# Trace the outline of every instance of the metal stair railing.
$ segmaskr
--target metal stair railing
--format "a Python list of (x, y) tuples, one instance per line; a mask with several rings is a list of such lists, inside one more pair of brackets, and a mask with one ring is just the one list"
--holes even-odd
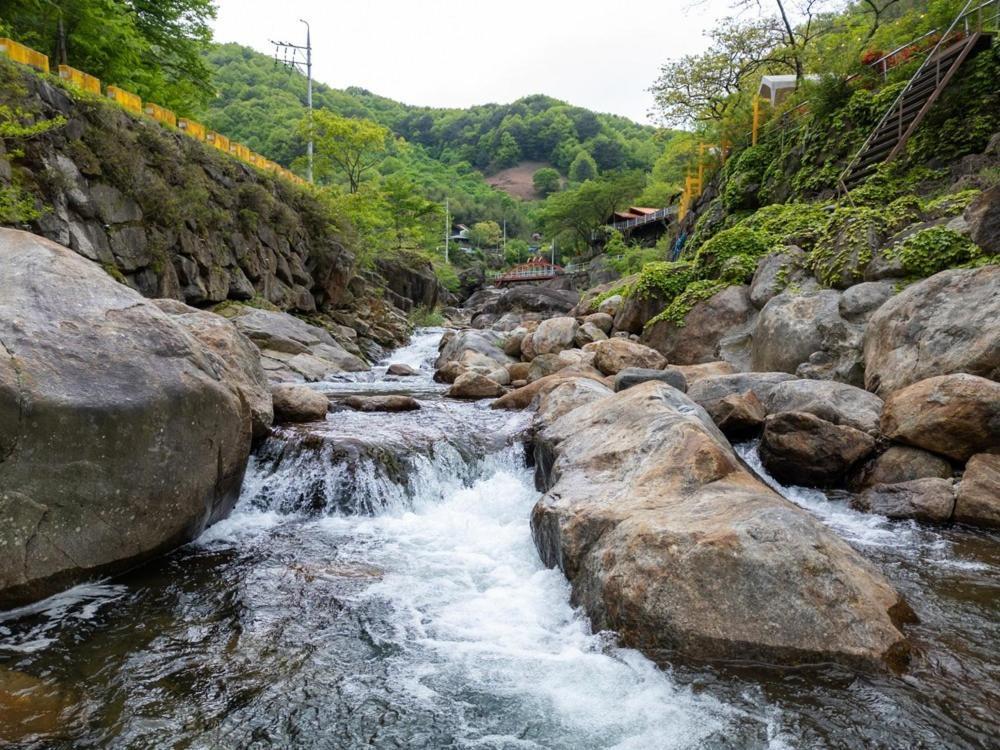
[[(846, 182), (850, 177), (852, 172), (864, 156), (873, 140), (882, 128), (899, 109), (899, 117), (900, 139), (902, 135), (902, 103), (913, 84), (924, 72), (960, 22), (964, 22), (964, 29), (967, 34), (970, 30), (970, 19), (973, 14), (978, 14), (977, 30), (986, 30), (986, 20), (996, 21), (1000, 15), (1000, 0), (988, 0), (972, 8), (974, 0), (967, 0), (965, 6), (955, 17), (913, 75), (897, 96), (839, 177), (838, 182), (842, 194), (847, 195), (849, 191)], [(909, 46), (912, 42), (885, 56), (886, 59)], [(940, 66), (938, 61), (938, 69), (935, 74), (936, 86), (940, 81)], [(992, 16), (988, 16), (983, 12), (992, 5), (994, 12)], [(933, 30), (919, 39), (924, 39), (938, 30)]]

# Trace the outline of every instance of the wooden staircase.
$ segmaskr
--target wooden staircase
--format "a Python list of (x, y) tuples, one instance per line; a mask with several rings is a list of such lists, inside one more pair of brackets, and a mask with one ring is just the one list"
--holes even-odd
[(951, 81), (966, 59), (976, 52), (988, 47), (991, 41), (991, 35), (975, 31), (949, 45), (934, 50), (910, 80), (879, 122), (841, 177), (841, 186), (845, 192), (855, 187), (872, 175), (880, 164), (891, 161), (900, 154), (906, 143), (937, 99)]

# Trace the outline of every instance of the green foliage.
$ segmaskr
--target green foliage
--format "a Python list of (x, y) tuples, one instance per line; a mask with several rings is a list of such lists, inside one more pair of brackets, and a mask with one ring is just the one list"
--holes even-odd
[(446, 262), (441, 258), (435, 256), (432, 259), (432, 265), (439, 282), (450, 292), (457, 292), (462, 286), (455, 269), (451, 264)]
[(535, 172), (533, 176), (533, 185), (536, 191), (540, 196), (545, 197), (559, 190), (561, 179), (559, 173), (554, 169), (550, 167), (543, 167)]
[(61, 127), (66, 124), (66, 118), (62, 115), (49, 119), (38, 120), (33, 114), (21, 108), (0, 103), (0, 140), (6, 144), (12, 141), (17, 142), (35, 137)]
[[(702, 278), (722, 278), (724, 267), (730, 275), (747, 267), (752, 262), (755, 267), (756, 260), (767, 253), (770, 248), (767, 238), (760, 233), (746, 226), (739, 225), (717, 233), (700, 247), (695, 256), (695, 262)], [(745, 261), (730, 262), (739, 256), (749, 259)]]
[(10, 36), (47, 54), (54, 63), (63, 62), (137, 94), (143, 99), (189, 114), (212, 96), (209, 68), (201, 57), (211, 40), (211, 23), (216, 14), (213, 0), (8, 0), (3, 7), (4, 22)]
[(773, 204), (759, 209), (750, 216), (742, 221), (740, 225), (753, 230), (766, 239), (769, 245), (778, 244), (782, 245), (795, 244), (806, 250), (811, 249), (829, 221), (830, 213), (819, 204), (797, 203)]
[(927, 202), (923, 209), (928, 219), (936, 219), (961, 214), (982, 192), (975, 188), (954, 193), (944, 195)]
[(647, 328), (660, 321), (668, 321), (679, 327), (683, 326), (686, 316), (697, 303), (711, 297), (728, 286), (729, 282), (724, 280), (704, 279), (691, 282), (659, 314), (646, 323)]
[(514, 265), (525, 262), (530, 258), (531, 254), (530, 247), (527, 241), (519, 239), (513, 239), (508, 241), (504, 252), (504, 262), (509, 265)]
[(311, 135), (315, 142), (315, 163), (314, 174), (317, 180), (328, 181), (339, 175), (346, 179), (350, 193), (356, 193), (364, 175), (384, 159), (390, 134), (387, 129), (370, 120), (342, 117), (325, 110), (320, 110), (301, 118), (298, 134), (305, 140)]
[(620, 208), (641, 191), (644, 182), (643, 175), (636, 173), (622, 173), (589, 180), (574, 188), (551, 195), (537, 215), (537, 221), (547, 236), (556, 239), (560, 247), (578, 250), (586, 247), (589, 243), (592, 231), (603, 224), (614, 211)]
[(569, 178), (572, 182), (581, 183), (596, 177), (598, 173), (596, 162), (589, 153), (581, 149), (576, 155), (569, 167)]
[(726, 178), (722, 193), (722, 202), (727, 211), (732, 211), (756, 207), (759, 202), (757, 194), (763, 181), (765, 172), (775, 157), (774, 148), (769, 144), (760, 144), (746, 149), (724, 167)]
[(498, 247), (501, 242), (503, 234), (500, 225), (494, 221), (486, 221), (484, 222), (478, 222), (471, 227), (469, 231), (469, 239), (472, 244), (478, 248), (493, 248)]
[(444, 325), (445, 319), (440, 310), (421, 306), (416, 308), (409, 314), (408, 319), (411, 326), (416, 327), (438, 327)]
[(34, 196), (16, 184), (0, 186), (0, 225), (17, 225), (33, 221), (41, 217), (42, 213), (36, 206)]
[(935, 226), (918, 231), (887, 251), (886, 257), (900, 261), (908, 276), (918, 278), (925, 278), (945, 269), (977, 264), (984, 259), (983, 251), (966, 237), (942, 226)]
[(671, 262), (659, 261), (646, 264), (641, 270), (637, 279), (626, 291), (626, 296), (650, 299), (658, 299), (668, 302), (676, 297), (693, 281), (697, 278), (697, 269), (693, 263), (686, 261), (677, 261)]

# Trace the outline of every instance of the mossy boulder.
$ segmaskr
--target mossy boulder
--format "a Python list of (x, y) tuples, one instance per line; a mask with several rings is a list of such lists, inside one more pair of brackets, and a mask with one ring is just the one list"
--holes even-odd
[(823, 285), (837, 289), (844, 289), (865, 279), (865, 271), (875, 252), (881, 247), (889, 233), (886, 219), (880, 210), (864, 207), (841, 207), (834, 212), (811, 253), (810, 263), (813, 273)]

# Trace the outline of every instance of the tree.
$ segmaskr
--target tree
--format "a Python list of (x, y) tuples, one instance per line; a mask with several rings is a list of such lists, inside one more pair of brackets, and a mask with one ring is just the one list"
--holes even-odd
[(666, 125), (685, 125), (694, 122), (722, 122), (740, 104), (743, 91), (749, 79), (767, 69), (794, 70), (790, 57), (782, 48), (782, 33), (775, 19), (766, 18), (748, 22), (729, 19), (713, 30), (710, 35), (712, 41), (705, 53), (685, 56), (668, 62), (660, 69), (660, 75), (650, 89), (661, 121)]
[(388, 129), (370, 120), (341, 117), (325, 110), (317, 110), (312, 115), (303, 117), (299, 127), (300, 136), (307, 139), (311, 133), (315, 143), (317, 176), (328, 178), (338, 171), (347, 179), (349, 192), (356, 193), (364, 175), (383, 160), (386, 154), (391, 134)]
[(586, 181), (574, 189), (557, 193), (549, 197), (538, 216), (538, 221), (547, 236), (558, 238), (576, 249), (581, 249), (589, 243), (592, 231), (599, 226), (603, 225), (610, 215), (642, 190), (644, 181), (643, 175), (637, 171), (601, 177)]
[(211, 22), (215, 15), (214, 0), (7, 0), (3, 5), (4, 25), (11, 36), (48, 54), (55, 62), (67, 64), (135, 92), (142, 97), (186, 113), (198, 108), (212, 97), (209, 69), (203, 57), (211, 41)]
[(514, 265), (525, 262), (530, 258), (531, 254), (528, 243), (520, 239), (511, 239), (507, 244), (504, 254), (504, 260), (509, 265)]
[(498, 223), (494, 221), (484, 221), (475, 223), (469, 230), (469, 240), (477, 247), (482, 247), (493, 248), (498, 247), (502, 239), (502, 230)]
[(515, 137), (509, 131), (505, 131), (500, 135), (499, 144), (493, 162), (494, 169), (502, 169), (514, 166), (521, 161), (521, 150)]
[[(804, 57), (817, 38), (829, 32), (832, 28), (831, 24), (825, 22), (829, 14), (827, 12), (834, 0), (774, 0), (780, 21), (778, 27), (782, 34), (782, 42), (785, 52), (790, 58), (798, 84), (804, 76)], [(755, 6), (759, 8), (762, 0), (736, 0), (734, 7), (739, 10)]]
[(533, 176), (533, 184), (536, 192), (543, 198), (559, 190), (561, 180), (558, 172), (554, 169), (550, 167), (543, 167), (535, 172)]
[(582, 148), (573, 160), (569, 168), (569, 178), (572, 182), (581, 183), (596, 177), (598, 172), (596, 163), (591, 155)]
[(419, 245), (428, 244), (432, 237), (436, 237), (435, 230), (438, 226), (437, 220), (442, 212), (440, 205), (425, 198), (414, 183), (400, 175), (391, 175), (383, 182), (383, 190), (388, 208), (391, 213), (397, 248), (402, 248), (405, 244)]
[(588, 143), (589, 150), (600, 171), (609, 171), (621, 168), (624, 164), (625, 158), (625, 149), (621, 139), (603, 134), (599, 134)]

